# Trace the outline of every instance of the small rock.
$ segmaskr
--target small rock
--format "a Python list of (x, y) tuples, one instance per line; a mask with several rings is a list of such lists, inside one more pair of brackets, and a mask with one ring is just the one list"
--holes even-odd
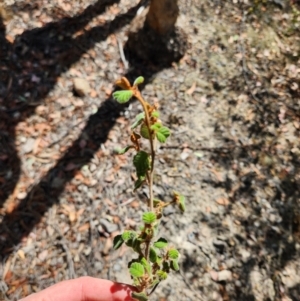
[(241, 287), (242, 285), (242, 284), (240, 280), (236, 280), (235, 283), (236, 288), (237, 287)]
[(218, 273), (218, 281), (223, 281), (228, 282), (232, 280), (232, 272), (228, 270), (223, 270), (219, 272)]
[(224, 249), (226, 247), (226, 243), (223, 241), (218, 239), (214, 239), (213, 241), (213, 245), (217, 248), (220, 249)]
[(107, 238), (103, 249), (102, 251), (103, 255), (108, 255), (109, 253), (109, 252), (113, 246), (113, 242), (111, 238)]
[(97, 166), (95, 164), (91, 163), (89, 168), (90, 172), (94, 172), (97, 168)]
[(100, 223), (108, 233), (111, 233), (118, 230), (118, 225), (110, 222), (107, 220), (103, 218), (102, 217), (99, 221)]
[(78, 95), (82, 97), (88, 95), (91, 89), (89, 84), (88, 81), (82, 78), (74, 78), (73, 81), (74, 86), (74, 90)]
[(240, 253), (242, 258), (242, 262), (244, 263), (248, 262), (249, 258), (250, 260), (251, 255), (252, 254), (248, 251), (244, 249), (242, 249), (238, 252)]
[(229, 258), (231, 259), (226, 260), (226, 264), (227, 268), (233, 269), (231, 268), (235, 267), (235, 259), (233, 258)]
[(90, 246), (88, 246), (88, 248), (87, 246), (83, 252), (85, 256), (87, 256), (91, 253), (91, 249), (92, 250)]
[(101, 271), (103, 269), (103, 265), (102, 262), (98, 261), (95, 263), (94, 262), (94, 266), (97, 271)]
[(264, 283), (265, 291), (269, 300), (273, 300), (275, 299), (275, 295), (276, 293), (275, 294), (274, 284), (272, 280), (271, 279), (267, 279)]
[(31, 138), (28, 138), (24, 145), (22, 147), (23, 151), (25, 154), (30, 153), (33, 149), (35, 143), (35, 139)]
[(27, 194), (26, 192), (19, 192), (17, 195), (17, 197), (19, 200), (24, 199), (26, 198)]
[(180, 154), (180, 158), (183, 160), (186, 160), (189, 156), (190, 154), (187, 152), (183, 152)]
[(113, 270), (114, 272), (118, 272), (121, 271), (122, 267), (121, 268), (120, 264), (116, 263), (113, 265)]
[(214, 281), (218, 281), (218, 272), (214, 271), (216, 270), (211, 270), (209, 273), (211, 277), (212, 280)]

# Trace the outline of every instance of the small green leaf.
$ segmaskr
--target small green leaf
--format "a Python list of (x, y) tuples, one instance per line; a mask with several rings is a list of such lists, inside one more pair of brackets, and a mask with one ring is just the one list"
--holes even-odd
[(157, 254), (154, 248), (150, 247), (149, 258), (152, 263), (156, 263), (158, 258)]
[(145, 224), (151, 224), (156, 221), (156, 216), (154, 212), (146, 212), (142, 215), (142, 219)]
[(131, 129), (133, 129), (140, 125), (143, 121), (145, 117), (145, 113), (143, 112), (139, 114), (136, 116), (136, 118), (135, 122), (131, 125)]
[(148, 299), (147, 295), (143, 292), (132, 292), (132, 297), (137, 300), (140, 301), (148, 301)]
[(172, 260), (171, 263), (171, 267), (174, 271), (178, 271), (179, 269), (178, 261), (176, 260)]
[(121, 247), (124, 242), (123, 237), (122, 239), (122, 235), (118, 235), (114, 237), (113, 244), (113, 248), (116, 250)]
[(168, 252), (168, 257), (172, 259), (178, 259), (179, 255), (179, 254), (178, 250), (174, 249), (170, 249)]
[(170, 135), (170, 130), (166, 127), (161, 127), (160, 129), (156, 131), (156, 136), (159, 142), (164, 143), (166, 140)]
[(151, 274), (151, 266), (149, 262), (144, 258), (141, 259), (141, 264), (143, 265), (149, 275)]
[(164, 271), (160, 270), (156, 272), (158, 273), (157, 274), (160, 280), (164, 280), (167, 279), (168, 274)]
[(133, 95), (133, 92), (129, 90), (120, 90), (122, 91), (117, 91), (112, 94), (114, 99), (118, 101), (118, 102), (122, 104), (128, 102)]
[(154, 244), (155, 247), (159, 249), (163, 249), (164, 248), (168, 245), (168, 241), (164, 238), (162, 238), (162, 237), (158, 239)]
[(150, 134), (148, 128), (144, 123), (141, 127), (140, 132), (141, 136), (146, 139), (150, 139)]
[(133, 158), (133, 163), (136, 169), (136, 172), (139, 179), (142, 177), (145, 177), (148, 170), (149, 170), (150, 166), (149, 154), (144, 151), (139, 151)]
[(134, 148), (134, 146), (130, 145), (131, 146), (126, 146), (125, 148), (118, 150), (117, 151), (119, 155), (121, 155), (127, 152), (129, 149)]
[(185, 197), (183, 195), (179, 195), (179, 207), (182, 212), (184, 212), (186, 210), (185, 203)]
[(136, 237), (136, 233), (132, 231), (124, 231), (122, 234), (122, 238), (125, 242), (134, 237), (135, 235)]
[(159, 116), (159, 112), (157, 111), (153, 111), (151, 115), (153, 117), (158, 118)]
[(154, 123), (152, 126), (151, 124), (151, 129), (155, 131), (161, 130), (159, 129), (162, 128), (162, 124), (158, 122)]
[(129, 269), (130, 274), (134, 277), (138, 277), (138, 278), (143, 276), (145, 272), (143, 265), (137, 262), (133, 262), (135, 263), (132, 263)]
[(143, 83), (144, 81), (144, 77), (140, 76), (137, 78), (136, 78), (133, 85), (135, 86)]

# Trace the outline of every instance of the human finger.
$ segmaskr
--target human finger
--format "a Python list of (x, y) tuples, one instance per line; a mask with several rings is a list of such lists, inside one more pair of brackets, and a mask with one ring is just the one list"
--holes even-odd
[(108, 280), (100, 279), (89, 277), (82, 277), (73, 280), (69, 280), (61, 282), (50, 287), (42, 291), (29, 296), (18, 301), (87, 301), (132, 301), (135, 300), (131, 298), (131, 294), (133, 290), (133, 287), (123, 284), (113, 282)]

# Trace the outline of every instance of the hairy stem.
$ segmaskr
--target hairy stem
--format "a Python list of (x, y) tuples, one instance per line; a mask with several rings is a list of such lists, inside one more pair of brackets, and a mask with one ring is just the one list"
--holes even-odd
[(147, 240), (149, 241), (146, 241), (145, 256), (145, 257), (148, 262), (149, 256), (150, 244), (151, 240)]
[(154, 212), (153, 199), (153, 187), (154, 169), (155, 155), (155, 151), (153, 135), (151, 128), (150, 119), (146, 101), (143, 98), (138, 90), (136, 90), (135, 92), (134, 90), (134, 95), (138, 100), (141, 104), (145, 113), (145, 123), (148, 129), (149, 134), (151, 158), (151, 165), (149, 179), (149, 201), (150, 211)]

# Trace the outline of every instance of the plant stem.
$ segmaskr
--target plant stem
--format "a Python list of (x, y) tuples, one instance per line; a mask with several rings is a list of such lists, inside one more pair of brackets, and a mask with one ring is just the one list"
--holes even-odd
[(141, 95), (140, 91), (136, 90), (135, 89), (134, 94), (134, 95), (138, 100), (141, 104), (145, 113), (145, 123), (148, 129), (149, 134), (151, 157), (151, 165), (149, 179), (149, 201), (150, 211), (154, 212), (153, 199), (153, 184), (154, 170), (155, 152), (153, 134), (151, 130), (151, 127), (149, 114), (146, 101), (145, 101)]

